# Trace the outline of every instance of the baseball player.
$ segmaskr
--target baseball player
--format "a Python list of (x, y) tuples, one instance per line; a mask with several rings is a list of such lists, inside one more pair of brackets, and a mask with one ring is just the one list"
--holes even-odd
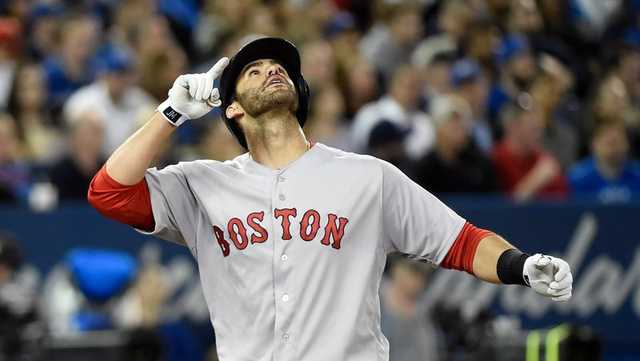
[[(446, 268), (463, 270), (487, 282), (524, 285), (555, 301), (566, 301), (571, 297), (572, 277), (568, 263), (555, 257), (524, 254), (495, 233), (473, 226), (390, 164), (370, 156), (355, 154), (308, 141), (302, 130), (309, 109), (309, 89), (301, 71), (299, 53), (294, 45), (281, 38), (259, 38), (242, 47), (232, 59), (222, 58), (206, 73), (179, 76), (155, 115), (112, 154), (93, 180), (88, 193), (89, 202), (106, 216), (132, 226), (142, 232), (186, 245), (197, 260), (202, 286), (216, 334), (218, 355), (221, 361), (388, 361), (389, 345), (380, 329), (379, 286), (387, 254), (395, 250)], [(161, 170), (148, 168), (158, 151), (176, 129), (186, 121), (204, 116), (216, 106), (221, 106), (222, 118), (238, 141), (248, 152), (230, 161), (199, 160), (171, 165)], [(220, 76), (219, 88), (214, 88), (214, 80)]]

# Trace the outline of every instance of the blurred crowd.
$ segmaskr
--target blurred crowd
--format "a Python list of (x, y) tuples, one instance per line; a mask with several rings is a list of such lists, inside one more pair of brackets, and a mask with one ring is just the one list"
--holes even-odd
[[(261, 35), (282, 36), (294, 42), (301, 51), (303, 72), (311, 87), (311, 111), (305, 130), (310, 140), (387, 159), (433, 193), (503, 194), (518, 200), (587, 197), (606, 202), (626, 202), (640, 193), (640, 135), (640, 1), (636, 0), (243, 0), (0, 0), (0, 200), (46, 208), (60, 200), (85, 198), (88, 183), (110, 153), (151, 115), (179, 74), (204, 71), (222, 56), (230, 55), (248, 40)], [(156, 165), (200, 158), (227, 160), (243, 152), (222, 124), (218, 108), (202, 119), (182, 125)]]

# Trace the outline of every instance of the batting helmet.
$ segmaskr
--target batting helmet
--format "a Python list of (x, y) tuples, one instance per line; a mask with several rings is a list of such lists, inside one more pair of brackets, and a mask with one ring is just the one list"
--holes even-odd
[(293, 82), (298, 96), (298, 107), (296, 116), (301, 127), (305, 124), (307, 118), (309, 106), (309, 87), (302, 74), (300, 56), (295, 45), (285, 39), (273, 37), (263, 37), (252, 41), (242, 47), (231, 59), (221, 75), (219, 89), (221, 97), (222, 118), (229, 129), (243, 147), (247, 148), (246, 138), (238, 123), (226, 116), (226, 108), (235, 100), (235, 91), (237, 79), (245, 66), (258, 59), (273, 59), (279, 62), (284, 68)]

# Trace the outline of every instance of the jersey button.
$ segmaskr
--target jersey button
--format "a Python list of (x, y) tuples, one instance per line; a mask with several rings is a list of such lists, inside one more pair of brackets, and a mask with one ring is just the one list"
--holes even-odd
[(279, 196), (279, 200), (282, 201), (284, 201), (286, 199), (284, 195), (285, 194), (280, 194)]
[(288, 256), (285, 254), (284, 253), (281, 257), (281, 259), (284, 263), (285, 262), (288, 260)]
[(288, 333), (286, 333), (282, 336), (283, 342), (287, 343), (285, 342), (288, 342), (289, 338), (290, 337)]
[(289, 296), (288, 294), (284, 294), (282, 297), (282, 301), (284, 302), (288, 302), (289, 300)]

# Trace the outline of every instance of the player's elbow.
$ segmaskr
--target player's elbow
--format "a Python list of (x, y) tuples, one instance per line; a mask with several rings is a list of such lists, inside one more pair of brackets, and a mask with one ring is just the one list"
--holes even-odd
[(104, 193), (99, 191), (98, 192), (96, 178), (99, 177), (99, 173), (94, 176), (89, 185), (87, 192), (87, 201), (91, 206), (99, 211), (104, 211), (105, 203), (104, 205), (103, 199)]

